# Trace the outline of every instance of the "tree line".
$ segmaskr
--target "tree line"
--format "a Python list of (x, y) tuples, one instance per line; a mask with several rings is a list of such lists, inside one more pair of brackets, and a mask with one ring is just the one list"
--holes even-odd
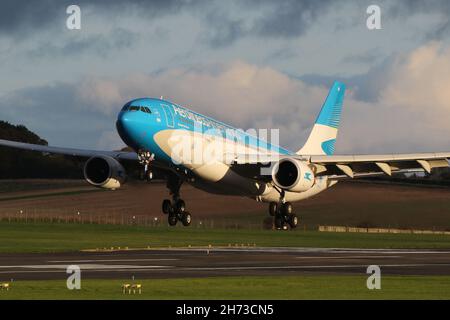
[[(76, 158), (57, 155), (45, 155), (38, 152), (19, 150), (6, 147), (0, 147), (0, 179), (50, 178), (66, 178), (75, 179), (82, 178), (81, 164)], [(0, 119), (0, 139), (43, 145), (48, 145), (48, 142), (22, 125), (14, 125)]]

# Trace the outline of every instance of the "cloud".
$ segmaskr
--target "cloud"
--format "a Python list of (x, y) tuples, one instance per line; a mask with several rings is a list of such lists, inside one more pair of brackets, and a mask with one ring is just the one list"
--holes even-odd
[(117, 132), (112, 130), (108, 130), (110, 131), (105, 131), (101, 132), (101, 133), (98, 140), (96, 144), (96, 148), (98, 148), (98, 150), (121, 150), (125, 145), (121, 140), (119, 137)]
[(201, 38), (205, 42), (212, 47), (217, 48), (221, 48), (229, 45), (233, 43), (238, 39), (244, 36), (248, 32), (246, 28), (242, 19), (231, 18), (223, 13), (218, 13), (221, 11), (216, 8), (205, 15), (205, 24), (209, 26), (204, 32)]
[[(104, 148), (118, 148), (120, 141), (114, 130), (115, 116), (125, 102), (137, 97), (161, 96), (199, 112), (244, 129), (253, 128), (260, 129), (280, 128), (281, 143), (296, 151), (305, 140), (327, 94), (331, 79), (316, 77), (316, 81), (295, 78), (269, 67), (263, 67), (239, 61), (226, 64), (200, 65), (189, 68), (171, 68), (152, 73), (134, 73), (121, 77), (85, 78), (80, 83), (64, 84), (20, 90), (0, 99), (0, 116), (9, 120), (20, 119), (20, 123), (37, 128), (50, 143), (61, 142), (69, 146), (75, 143)], [(437, 42), (433, 42), (416, 49), (409, 53), (395, 56), (363, 75), (359, 75), (360, 82), (347, 83), (348, 89), (344, 105), (343, 117), (337, 147), (338, 153), (374, 153), (448, 150), (450, 99), (450, 49)], [(369, 100), (361, 90), (377, 92)]]
[[(382, 13), (387, 20), (400, 20), (405, 21), (415, 16), (420, 16), (416, 23), (423, 23), (422, 27), (417, 31), (421, 31), (420, 37), (421, 37), (426, 41), (448, 39), (450, 32), (450, 1), (446, 0), (430, 0), (426, 1), (418, 0), (400, 0), (396, 1), (382, 1)], [(430, 21), (434, 22), (430, 26)], [(428, 16), (428, 22), (426, 16)]]
[(265, 14), (261, 15), (256, 19), (252, 28), (254, 33), (261, 36), (284, 37), (296, 37), (305, 33), (316, 21), (319, 17), (324, 15), (332, 6), (337, 6), (336, 2), (328, 0), (317, 1), (301, 0), (269, 1), (271, 0), (262, 1), (254, 0), (246, 3), (249, 7), (261, 6), (264, 10)]
[(26, 52), (27, 57), (34, 59), (40, 59), (44, 57), (49, 57), (53, 58), (60, 57), (69, 57), (82, 54), (89, 53), (106, 57), (107, 55), (122, 49), (129, 49), (133, 47), (139, 36), (135, 33), (121, 28), (115, 28), (107, 34), (95, 34), (84, 36), (76, 36), (69, 39), (69, 41), (57, 45), (55, 41), (46, 41), (42, 43), (37, 47)]
[(300, 111), (300, 100), (313, 99), (314, 102), (318, 102), (325, 92), (320, 89), (305, 86), (301, 81), (294, 81), (286, 75), (271, 68), (260, 67), (237, 61), (232, 63), (213, 68), (206, 66), (201, 70), (197, 68), (176, 68), (153, 74), (134, 74), (119, 80), (93, 79), (85, 81), (79, 92), (80, 96), (85, 98), (87, 103), (91, 104), (97, 101), (97, 105), (102, 107), (105, 114), (111, 113), (111, 107), (137, 96), (163, 96), (168, 99), (183, 105), (194, 106), (197, 111), (231, 122), (237, 126), (250, 126), (255, 119), (259, 121), (273, 116), (275, 108), (281, 112), (294, 111)]
[(403, 18), (419, 13), (427, 13), (425, 14), (434, 13), (440, 13), (447, 14), (447, 17), (450, 12), (450, 2), (447, 0), (429, 0), (425, 1), (421, 0), (400, 0), (393, 2), (385, 0), (381, 3), (389, 9), (385, 11), (390, 17), (397, 18)]
[[(17, 90), (6, 94), (0, 97), (0, 119), (8, 121), (15, 124), (23, 124), (42, 137), (46, 137), (51, 144), (58, 146), (89, 148), (96, 148), (102, 138), (103, 133), (111, 131), (115, 129), (115, 116), (107, 115), (96, 110), (95, 105), (87, 105), (83, 99), (76, 93), (78, 84), (58, 83), (51, 85), (34, 87)], [(112, 144), (111, 147), (115, 146), (117, 144)]]
[(347, 63), (351, 64), (355, 63), (369, 65), (375, 62), (381, 57), (382, 57), (381, 53), (380, 48), (375, 48), (363, 52), (361, 53), (357, 53), (349, 55), (345, 57), (340, 61), (343, 63)]
[(380, 103), (389, 103), (392, 107), (401, 106), (412, 112), (421, 112), (423, 119), (429, 118), (438, 126), (444, 126), (448, 125), (448, 117), (450, 113), (450, 47), (444, 47), (438, 42), (433, 42), (425, 46), (420, 47), (403, 60), (399, 60), (392, 68), (391, 76), (389, 82), (382, 94)]
[[(32, 36), (38, 31), (48, 28), (59, 28), (65, 26), (65, 22), (68, 16), (65, 9), (74, 2), (68, 1), (36, 0), (18, 1), (10, 0), (6, 0), (1, 2), (0, 19), (0, 34), (16, 37), (23, 37)], [(76, 3), (82, 9), (82, 18), (85, 11), (95, 14), (97, 18), (104, 16), (108, 17), (117, 14), (140, 14), (144, 15), (148, 18), (160, 18), (166, 15), (176, 13), (185, 8), (192, 8), (204, 1), (174, 0), (156, 0), (152, 1), (138, 0), (131, 0), (127, 1), (113, 0), (106, 1), (98, 0), (77, 0)]]
[[(292, 77), (271, 68), (258, 66), (237, 61), (220, 67), (184, 68), (169, 69), (156, 74), (136, 74), (120, 79), (92, 79), (86, 82), (81, 96), (87, 97), (91, 105), (97, 100), (105, 113), (109, 113), (121, 103), (137, 96), (163, 96), (168, 99), (242, 128), (279, 128), (281, 132), (281, 142), (296, 150), (306, 138), (332, 81), (328, 78), (326, 87), (319, 80), (315, 83)], [(450, 86), (450, 49), (434, 42), (418, 48), (407, 55), (399, 55), (391, 58), (359, 78), (362, 82), (358, 85), (355, 79), (348, 86), (338, 147), (340, 152), (352, 153), (432, 151), (436, 149), (449, 149), (447, 138), (450, 132), (447, 122), (450, 109), (450, 95), (446, 89)], [(367, 98), (363, 92), (374, 91), (372, 97)]]
[[(315, 1), (303, 0), (267, 1), (233, 1), (232, 6), (236, 7), (230, 13), (226, 9), (228, 4), (218, 1), (190, 0), (156, 0), (152, 1), (132, 0), (125, 2), (117, 0), (104, 1), (79, 0), (75, 3), (82, 9), (82, 15), (86, 9), (91, 15), (95, 14), (97, 18), (125, 13), (142, 15), (148, 18), (160, 18), (167, 15), (179, 14), (183, 11), (188, 11), (198, 16), (208, 26), (206, 35), (214, 46), (221, 46), (234, 40), (248, 31), (254, 34), (265, 36), (296, 36), (303, 33), (329, 6), (334, 5), (332, 0)], [(18, 35), (23, 37), (32, 35), (37, 31), (47, 28), (55, 27), (57, 21), (61, 21), (59, 25), (64, 25), (67, 18), (66, 9), (72, 3), (68, 1), (56, 2), (49, 0), (38, 0), (18, 1), (7, 0), (2, 2), (2, 9), (0, 13), (0, 33), (11, 36)], [(264, 15), (258, 14), (247, 31), (243, 26), (244, 18), (235, 18), (236, 12), (243, 11), (249, 14), (257, 10), (264, 10)]]
[(425, 35), (425, 39), (436, 40), (447, 38), (450, 34), (450, 20), (448, 16), (447, 15), (447, 19), (436, 28), (432, 30)]
[(331, 86), (333, 82), (337, 80), (346, 83), (348, 87), (352, 87), (352, 93), (355, 99), (365, 102), (374, 103), (379, 101), (381, 93), (389, 84), (387, 80), (391, 78), (391, 74), (399, 62), (407, 56), (405, 55), (392, 55), (387, 57), (379, 63), (373, 66), (365, 73), (348, 76), (334, 75), (329, 75), (307, 74), (297, 77), (301, 80), (311, 85), (322, 85), (327, 87)]
[(203, 18), (203, 22), (207, 26), (202, 38), (213, 48), (221, 48), (230, 45), (241, 38), (249, 36), (263, 38), (289, 38), (301, 36), (318, 20), (319, 16), (323, 16), (332, 6), (336, 6), (336, 2), (329, 0), (316, 1), (302, 0), (286, 0), (282, 1), (256, 0), (249, 0), (245, 1), (233, 1), (235, 6), (234, 10), (225, 10), (218, 2), (211, 9), (207, 10)]
[[(185, 0), (156, 0), (152, 1), (136, 0), (125, 1), (115, 0), (108, 1), (96, 0), (79, 0), (75, 3), (82, 8), (82, 19), (91, 19), (91, 26), (97, 23), (110, 24), (118, 19), (129, 20), (128, 28), (133, 29), (133, 22), (146, 23), (172, 16), (179, 17), (190, 16), (192, 25), (200, 27), (200, 36), (196, 38), (214, 48), (224, 48), (245, 37), (253, 37), (265, 39), (290, 39), (302, 36), (316, 25), (326, 28), (327, 32), (353, 28), (360, 23), (358, 11), (363, 16), (367, 5), (355, 0), (334, 1), (330, 0), (313, 1), (309, 0), (284, 0), (280, 1), (264, 0), (225, 1)], [(61, 31), (67, 18), (66, 9), (73, 2), (67, 1), (36, 0), (20, 1), (7, 0), (2, 2), (2, 9), (0, 13), (0, 36), (13, 37), (17, 41), (35, 37), (37, 33), (48, 30)], [(448, 35), (448, 24), (450, 13), (450, 3), (446, 0), (436, 0), (426, 1), (414, 0), (384, 1), (380, 0), (383, 16), (389, 19), (401, 19), (419, 14), (431, 15), (438, 14), (444, 18), (440, 25), (429, 30), (429, 26), (424, 26), (426, 39), (440, 39)], [(85, 42), (77, 43), (77, 49), (97, 46)], [(85, 39), (88, 41), (96, 39)]]
[(344, 123), (349, 123), (342, 148), (350, 150), (354, 148), (368, 152), (404, 152), (427, 151), (450, 150), (448, 139), (450, 132), (448, 121), (450, 110), (450, 94), (448, 90), (450, 86), (450, 48), (445, 46), (438, 42), (432, 42), (414, 50), (408, 54), (403, 54), (393, 57), (380, 68), (371, 70), (364, 76), (358, 77), (365, 80), (366, 91), (372, 88), (373, 92), (378, 92), (376, 99), (362, 101), (354, 91), (350, 94), (349, 105), (352, 109), (351, 120), (344, 119)]

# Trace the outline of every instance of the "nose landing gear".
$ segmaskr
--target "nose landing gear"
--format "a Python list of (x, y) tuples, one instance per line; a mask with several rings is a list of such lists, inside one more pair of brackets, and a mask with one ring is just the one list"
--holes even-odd
[(151, 169), (150, 168), (150, 163), (154, 160), (155, 156), (154, 154), (149, 152), (149, 151), (140, 150), (138, 153), (138, 158), (139, 162), (143, 167), (143, 169), (141, 173), (141, 180), (145, 180), (150, 181), (153, 179), (153, 173)]
[[(192, 223), (192, 218), (189, 212), (186, 211), (186, 204), (180, 197), (180, 189), (183, 181), (180, 177), (173, 173), (169, 173), (167, 177), (167, 186), (172, 196), (172, 201), (166, 198), (162, 203), (162, 210), (164, 214), (168, 215), (168, 224), (171, 226), (175, 226), (179, 220), (184, 226), (188, 226)], [(139, 162), (143, 167), (141, 174), (142, 180), (152, 181), (153, 175), (150, 165), (155, 158), (154, 154), (145, 150), (139, 150), (137, 154)]]

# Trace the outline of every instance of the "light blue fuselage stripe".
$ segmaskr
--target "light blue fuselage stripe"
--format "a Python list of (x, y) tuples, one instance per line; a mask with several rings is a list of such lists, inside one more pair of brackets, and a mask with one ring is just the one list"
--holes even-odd
[[(238, 129), (192, 111), (188, 109), (165, 100), (149, 98), (142, 98), (131, 101), (126, 105), (133, 106), (142, 106), (147, 107), (151, 110), (151, 114), (140, 111), (120, 111), (119, 118), (126, 113), (126, 117), (132, 121), (132, 126), (125, 131), (118, 128), (120, 134), (125, 143), (137, 151), (140, 149), (150, 150), (155, 154), (156, 158), (167, 161), (171, 161), (170, 156), (166, 155), (154, 140), (154, 135), (160, 131), (168, 129), (173, 130), (175, 129), (196, 132), (208, 133), (214, 136), (228, 138), (225, 134), (225, 130), (232, 130), (235, 134), (236, 141), (241, 142), (246, 145), (264, 150), (268, 152), (278, 153), (284, 155), (292, 155), (293, 153), (288, 150), (267, 142)], [(174, 122), (174, 126), (168, 126), (166, 119), (166, 112), (170, 112)], [(162, 105), (166, 106), (163, 110)], [(205, 124), (200, 126), (199, 123)]]

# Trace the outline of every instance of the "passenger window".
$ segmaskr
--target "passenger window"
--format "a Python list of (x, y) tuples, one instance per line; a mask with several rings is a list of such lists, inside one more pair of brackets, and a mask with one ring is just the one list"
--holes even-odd
[(136, 106), (131, 106), (129, 109), (129, 111), (139, 111), (140, 109), (140, 107)]
[(145, 107), (145, 108), (148, 114), (149, 113), (150, 115), (151, 111), (148, 107)]

